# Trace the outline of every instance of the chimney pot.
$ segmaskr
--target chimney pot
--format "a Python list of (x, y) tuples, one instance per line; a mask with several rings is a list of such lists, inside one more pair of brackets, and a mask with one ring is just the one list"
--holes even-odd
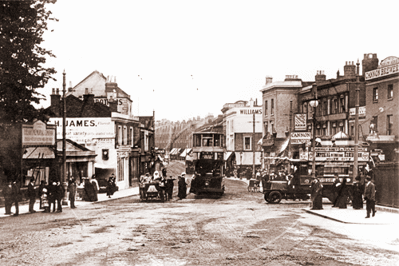
[(52, 93), (54, 96), (55, 92), (55, 88), (52, 88)]
[(85, 95), (89, 94), (88, 88), (85, 88)]
[(56, 95), (59, 95), (59, 88), (56, 88)]

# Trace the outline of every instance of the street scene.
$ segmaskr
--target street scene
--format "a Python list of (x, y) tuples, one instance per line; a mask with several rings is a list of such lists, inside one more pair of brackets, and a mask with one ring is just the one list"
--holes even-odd
[(0, 265), (383, 265), (399, 265), (399, 57), (396, 42), (385, 41), (396, 31), (389, 26), (381, 27), (372, 21), (384, 21), (384, 25), (396, 25), (395, 1), (388, 1), (382, 5), (369, 1), (336, 2), (266, 1), (160, 1), (50, 0), (0, 1)]

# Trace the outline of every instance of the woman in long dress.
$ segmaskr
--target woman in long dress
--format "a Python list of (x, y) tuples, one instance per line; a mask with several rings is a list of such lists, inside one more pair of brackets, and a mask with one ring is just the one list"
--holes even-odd
[(178, 187), (178, 196), (180, 200), (184, 198), (186, 198), (187, 194), (186, 195), (187, 191), (187, 188), (185, 180), (185, 178), (181, 176), (179, 176)]
[(353, 185), (353, 194), (352, 205), (353, 209), (363, 209), (363, 199), (362, 197), (364, 189), (360, 182), (360, 177), (356, 177), (355, 181)]
[(346, 209), (347, 207), (347, 202), (349, 194), (348, 188), (346, 184), (347, 181), (346, 178), (343, 178), (343, 181), (339, 187), (338, 195), (337, 199), (336, 204), (335, 206), (342, 209)]

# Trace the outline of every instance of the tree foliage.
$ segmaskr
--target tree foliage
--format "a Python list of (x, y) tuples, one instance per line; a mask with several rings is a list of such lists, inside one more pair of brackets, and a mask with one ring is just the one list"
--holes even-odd
[(40, 46), (43, 41), (43, 33), (48, 30), (48, 21), (51, 20), (59, 21), (52, 17), (52, 12), (46, 9), (46, 5), (57, 2), (54, 0), (15, 0), (13, 1), (0, 1), (0, 121), (5, 122), (24, 122), (31, 121), (39, 116), (39, 111), (35, 109), (32, 103), (38, 103), (45, 96), (36, 90), (44, 87), (47, 82), (51, 79), (56, 80), (51, 76), (56, 73), (55, 68), (47, 68), (43, 66), (45, 64), (47, 56), (56, 57), (52, 52)]

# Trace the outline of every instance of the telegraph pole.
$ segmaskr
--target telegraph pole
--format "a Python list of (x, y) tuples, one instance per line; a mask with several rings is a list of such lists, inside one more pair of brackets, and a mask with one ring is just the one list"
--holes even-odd
[(253, 114), (253, 129), (252, 138), (253, 146), (252, 144), (253, 156), (253, 169), (252, 178), (255, 178), (255, 111)]
[(62, 127), (63, 133), (63, 148), (62, 150), (63, 154), (63, 158), (62, 177), (61, 183), (63, 186), (65, 191), (62, 203), (63, 205), (67, 205), (67, 197), (66, 168), (66, 73), (64, 68), (63, 75), (63, 82), (62, 87), (63, 85), (63, 129)]
[(355, 138), (354, 157), (353, 177), (353, 181), (355, 179), (358, 173), (358, 139), (359, 131), (358, 133), (359, 121), (359, 94), (360, 90), (359, 83), (359, 66), (360, 64), (358, 60), (357, 62), (357, 66), (356, 85), (356, 96), (355, 101), (356, 99), (355, 106), (355, 126), (354, 130)]

